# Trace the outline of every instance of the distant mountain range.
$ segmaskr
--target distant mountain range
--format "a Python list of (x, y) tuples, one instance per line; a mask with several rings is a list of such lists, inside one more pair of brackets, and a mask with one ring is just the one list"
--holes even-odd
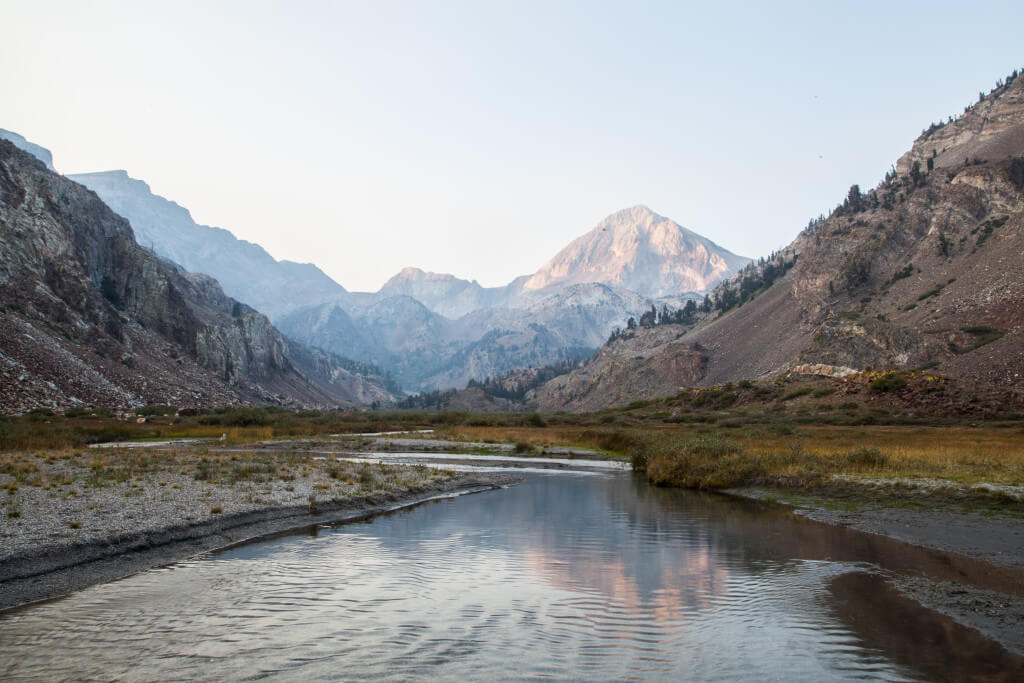
[(355, 360), (373, 364), (412, 391), (459, 386), (516, 368), (554, 363), (572, 357), (590, 355), (618, 327), (653, 306), (676, 308), (749, 262), (640, 205), (614, 214), (563, 250), (536, 274), (520, 277), (503, 287), (484, 288), (476, 282), (413, 268), (404, 268), (375, 293), (348, 292), (313, 265), (275, 260), (258, 245), (239, 240), (226, 230), (195, 224), (186, 208), (152, 193), (148, 185), (120, 170), (68, 176), (96, 192), (108, 205), (131, 222), (140, 245), (190, 271), (207, 273), (217, 279), (229, 295), (268, 315), (291, 339)]
[[(153, 401), (203, 406), (227, 402), (272, 402), (291, 405), (392, 402), (383, 377), (368, 377), (362, 362), (394, 376), (408, 391), (464, 386), (476, 379), (468, 390), (447, 393), (450, 406), (580, 411), (672, 395), (681, 389), (804, 373), (840, 377), (852, 372), (886, 369), (933, 373), (934, 405), (941, 406), (946, 377), (994, 392), (1008, 405), (1024, 404), (1024, 81), (1016, 72), (954, 119), (928, 127), (875, 188), (863, 191), (855, 184), (828, 217), (811, 221), (788, 247), (756, 262), (734, 255), (641, 205), (615, 213), (561, 251), (537, 272), (492, 289), (449, 275), (405, 268), (376, 293), (348, 292), (314, 266), (276, 261), (260, 248), (219, 229), (196, 225), (184, 208), (152, 194), (145, 184), (120, 171), (74, 176), (97, 194), (53, 172), (50, 152), (9, 131), (0, 133), (0, 376), (5, 388), (0, 411), (83, 403), (124, 406)], [(587, 362), (567, 362), (598, 350)], [(258, 310), (270, 312), (283, 334)]]

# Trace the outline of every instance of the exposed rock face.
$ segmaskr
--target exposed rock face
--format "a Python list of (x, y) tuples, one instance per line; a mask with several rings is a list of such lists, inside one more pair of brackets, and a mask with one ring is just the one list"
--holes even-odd
[(0, 129), (0, 139), (8, 140), (20, 149), (24, 150), (38, 159), (51, 171), (55, 171), (50, 150), (29, 141), (19, 134), (4, 129)]
[[(709, 316), (677, 341), (651, 350), (651, 356), (664, 364), (675, 357), (687, 361), (692, 348), (701, 348), (707, 359), (706, 372), (692, 384), (718, 384), (825, 366), (855, 370), (936, 366), (936, 371), (964, 381), (1004, 388), (1011, 400), (1024, 400), (1024, 130), (1024, 78), (1019, 78), (989, 94), (959, 119), (923, 134), (897, 165), (898, 174), (867, 193), (854, 193), (824, 221), (811, 223), (781, 255), (785, 260), (800, 256), (793, 268), (756, 297), (719, 315)], [(636, 394), (615, 394), (630, 373), (585, 368), (539, 389), (536, 401), (546, 409), (590, 409), (635, 399), (670, 395), (679, 389), (675, 378), (652, 383)], [(565, 386), (580, 385), (586, 372), (596, 384), (590, 393), (607, 399), (586, 401), (565, 392)], [(738, 291), (746, 273), (721, 284), (711, 296), (718, 301), (726, 290)]]
[(237, 402), (326, 405), (340, 402), (326, 378), (318, 388), (297, 371), (285, 354), (286, 342), (263, 315), (227, 297), (211, 277), (187, 273), (139, 248), (128, 223), (82, 186), (47, 170), (42, 164), (7, 141), (0, 141), (0, 340), (0, 371), (5, 389), (0, 409), (14, 413), (38, 406), (61, 408), (85, 402), (121, 410), (152, 401), (189, 407)]
[(194, 272), (206, 273), (216, 278), (229, 295), (274, 318), (296, 309), (336, 299), (345, 294), (345, 289), (313, 265), (276, 260), (260, 246), (237, 238), (227, 230), (195, 224), (188, 209), (153, 193), (145, 182), (129, 177), (124, 170), (69, 175), (68, 177), (96, 192), (115, 212), (129, 219), (139, 245)]
[(898, 160), (896, 168), (900, 175), (909, 175), (913, 163), (917, 161), (922, 171), (926, 170), (928, 158), (932, 158), (934, 168), (946, 169), (957, 168), (975, 160), (999, 161), (1024, 156), (1024, 91), (1018, 82), (1015, 88), (1011, 83), (974, 104), (955, 123), (936, 126), (926, 132), (915, 141), (913, 147)]
[(653, 212), (645, 206), (636, 206), (610, 215), (588, 233), (573, 241), (523, 284), (526, 290), (538, 290), (590, 282), (597, 282), (633, 291), (652, 298), (686, 292), (704, 292), (748, 263), (750, 259), (733, 254), (710, 241)]

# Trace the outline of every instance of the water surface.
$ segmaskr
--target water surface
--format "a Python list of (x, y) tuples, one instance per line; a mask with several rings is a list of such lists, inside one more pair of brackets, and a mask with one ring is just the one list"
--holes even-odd
[(561, 679), (836, 680), (854, 678), (901, 680), (959, 678), (966, 672), (1010, 680), (1019, 661), (979, 636), (886, 590), (882, 577), (889, 571), (966, 574), (976, 569), (896, 542), (798, 519), (775, 506), (698, 493), (651, 488), (629, 474), (532, 473), (517, 487), (429, 503), (362, 523), (316, 528), (235, 548), (82, 591), (67, 598), (0, 615), (0, 672), (3, 678), (161, 680), (274, 678), (283, 680), (556, 678)]

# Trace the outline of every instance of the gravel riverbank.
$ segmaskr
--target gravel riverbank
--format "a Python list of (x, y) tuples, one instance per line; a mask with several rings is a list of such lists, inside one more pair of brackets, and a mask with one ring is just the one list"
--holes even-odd
[(483, 473), (458, 473), (424, 467), (358, 464), (326, 458), (309, 458), (285, 452), (234, 453), (133, 450), (70, 452), (40, 454), (3, 454), (0, 458), (0, 498), (4, 523), (0, 527), (0, 609), (53, 597), (256, 537), (315, 524), (362, 518), (436, 497), (497, 487), (516, 481), (511, 476)]

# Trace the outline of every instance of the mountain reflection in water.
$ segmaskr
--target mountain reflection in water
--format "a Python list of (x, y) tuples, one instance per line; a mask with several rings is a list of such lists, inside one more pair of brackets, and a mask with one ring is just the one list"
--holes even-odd
[[(921, 573), (941, 578), (955, 574), (981, 585), (995, 580), (981, 566), (886, 539), (812, 523), (771, 505), (690, 492), (651, 488), (629, 474), (581, 475), (533, 474), (517, 487), (432, 503), (371, 520), (266, 540), (90, 589), (58, 601), (0, 615), (0, 673), (6, 678), (237, 678), (265, 676), (290, 679), (423, 678), (749, 679), (822, 680), (862, 677), (901, 680), (943, 677), (936, 672), (977, 672), (1010, 680), (1021, 661), (988, 642), (957, 649), (958, 638), (945, 619), (876, 586), (878, 571)], [(858, 589), (872, 592), (871, 615), (894, 613), (912, 627), (884, 629), (884, 619), (867, 620), (855, 596)], [(928, 635), (939, 632), (955, 635), (940, 642)]]

